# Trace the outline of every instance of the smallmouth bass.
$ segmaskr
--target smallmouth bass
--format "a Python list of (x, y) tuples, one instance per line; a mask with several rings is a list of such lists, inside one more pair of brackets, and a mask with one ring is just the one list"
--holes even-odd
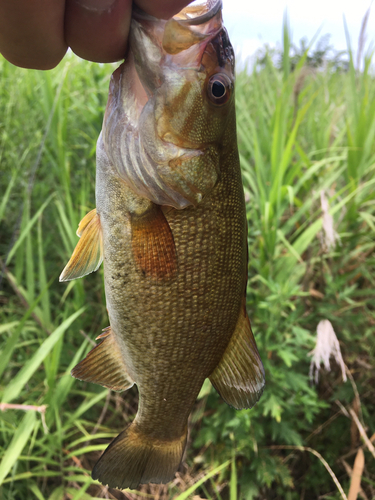
[(251, 408), (260, 397), (264, 384), (264, 372), (246, 311), (247, 253), (247, 224), (236, 137), (234, 90), (234, 53), (221, 17), (221, 0), (208, 0), (202, 3), (195, 2), (168, 21), (156, 19), (135, 8), (130, 31), (130, 49), (126, 60), (112, 75), (108, 102), (97, 147), (96, 208), (83, 218), (76, 233), (81, 237), (59, 280), (66, 281), (80, 277), (96, 270), (104, 262), (105, 291), (110, 325), (98, 338), (101, 342), (71, 371), (74, 377), (123, 392), (136, 383), (139, 392), (139, 407), (135, 419), (108, 447), (94, 467), (93, 478), (116, 488), (137, 488), (140, 483), (164, 483), (172, 480), (180, 464), (186, 443), (188, 418), (203, 383), (207, 377), (225, 401), (236, 409)]

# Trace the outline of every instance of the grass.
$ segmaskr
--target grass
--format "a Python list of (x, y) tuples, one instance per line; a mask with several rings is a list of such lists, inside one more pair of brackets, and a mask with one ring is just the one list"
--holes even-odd
[[(35, 498), (46, 500), (101, 498), (193, 498), (194, 494), (208, 499), (343, 498), (322, 460), (326, 462), (345, 493), (350, 490), (350, 471), (359, 448), (363, 447), (365, 463), (361, 486), (369, 498), (375, 497), (375, 462), (368, 446), (361, 440), (359, 428), (349, 410), (353, 408), (366, 435), (374, 441), (375, 423), (374, 383), (375, 213), (374, 195), (375, 143), (375, 84), (368, 52), (361, 74), (355, 70), (352, 56), (347, 73), (308, 70), (303, 57), (293, 72), (286, 56), (280, 71), (268, 57), (263, 67), (237, 75), (238, 137), (249, 225), (249, 256), (248, 308), (266, 371), (267, 388), (260, 402), (253, 410), (237, 412), (225, 405), (207, 383), (202, 390), (191, 419), (191, 443), (179, 474), (172, 485), (143, 487), (138, 494), (109, 490), (90, 480), (91, 467), (110, 439), (131, 420), (136, 410), (137, 396), (133, 389), (123, 397), (95, 385), (77, 382), (69, 372), (91, 347), (92, 340), (107, 324), (101, 270), (84, 279), (60, 285), (57, 278), (75, 246), (78, 221), (95, 206), (95, 143), (101, 127), (111, 68), (82, 61), (70, 56), (52, 72), (24, 71), (0, 59), (0, 160), (1, 164), (0, 251), (3, 273), (0, 289), (0, 370), (1, 378), (0, 445), (0, 495), (5, 499)], [(318, 387), (312, 386), (308, 375), (316, 328), (321, 319), (329, 319), (337, 333), (350, 381), (342, 384), (339, 368), (332, 362), (332, 372), (321, 373)], [(340, 243), (327, 249), (320, 202), (321, 191), (325, 191)], [(283, 39), (286, 48), (291, 45), (286, 22)]]

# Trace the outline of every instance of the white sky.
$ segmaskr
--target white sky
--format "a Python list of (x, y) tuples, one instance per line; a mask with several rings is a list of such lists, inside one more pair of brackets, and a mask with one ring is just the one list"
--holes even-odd
[[(299, 46), (299, 40), (305, 36), (310, 41), (321, 26), (319, 37), (327, 33), (332, 34), (330, 42), (337, 51), (347, 49), (343, 18), (344, 14), (349, 30), (353, 50), (357, 50), (358, 40), (362, 20), (366, 11), (371, 4), (371, 0), (316, 0), (312, 1), (294, 0), (223, 0), (223, 13), (224, 23), (229, 33), (231, 41), (237, 54), (243, 59), (254, 54), (257, 48), (268, 42), (272, 47), (282, 40), (282, 29), (283, 15), (286, 8), (288, 9), (289, 19), (292, 32), (292, 42)], [(367, 43), (375, 40), (375, 3), (371, 11), (367, 27)]]

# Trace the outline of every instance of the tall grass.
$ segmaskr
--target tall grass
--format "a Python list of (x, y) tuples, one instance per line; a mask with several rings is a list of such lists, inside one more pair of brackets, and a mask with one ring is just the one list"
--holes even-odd
[[(374, 251), (375, 83), (371, 70), (371, 54), (366, 54), (362, 73), (355, 70), (352, 55), (348, 73), (307, 70), (303, 57), (293, 72), (288, 61), (290, 37), (285, 21), (283, 66), (280, 72), (269, 58), (263, 68), (238, 74), (236, 90), (239, 145), (249, 224), (249, 261), (248, 308), (266, 371), (267, 389), (254, 410), (237, 412), (223, 403), (208, 382), (204, 385), (191, 420), (191, 444), (177, 480), (169, 486), (143, 487), (140, 496), (184, 499), (196, 496), (219, 499), (284, 498), (342, 498), (318, 456), (324, 457), (346, 492), (351, 480), (346, 470), (362, 443), (349, 411), (352, 401), (368, 436), (375, 434), (374, 296), (375, 292)], [(75, 230), (83, 215), (94, 207), (95, 145), (101, 126), (111, 68), (79, 61), (71, 55), (53, 72), (24, 71), (0, 59), (0, 160), (1, 164), (0, 251), (3, 274), (0, 291), (0, 370), (1, 378), (0, 445), (0, 495), (6, 499), (36, 498), (40, 499), (135, 498), (135, 493), (117, 493), (93, 482), (89, 473), (100, 452), (134, 415), (137, 397), (134, 390), (121, 397), (95, 385), (75, 381), (70, 375), (71, 368), (82, 359), (100, 330), (107, 325), (101, 270), (85, 279), (60, 285), (57, 278), (76, 244)], [(343, 384), (334, 365), (331, 374), (321, 374), (319, 387), (312, 387), (308, 374), (316, 327), (320, 319), (329, 319), (335, 328), (352, 383)], [(335, 228), (342, 242), (329, 249), (325, 243), (320, 197), (323, 190), (328, 198)], [(362, 486), (369, 498), (375, 495), (375, 465), (368, 448), (364, 447), (366, 464)]]

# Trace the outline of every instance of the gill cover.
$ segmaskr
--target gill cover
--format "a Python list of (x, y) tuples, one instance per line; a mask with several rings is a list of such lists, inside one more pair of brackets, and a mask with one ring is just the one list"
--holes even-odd
[(203, 3), (195, 2), (169, 21), (158, 20), (138, 9), (134, 11), (131, 29), (130, 50), (127, 59), (113, 74), (110, 85), (110, 93), (103, 124), (103, 139), (106, 153), (120, 176), (135, 193), (159, 205), (167, 205), (180, 209), (191, 205), (196, 206), (214, 187), (220, 174), (219, 154), (221, 141), (229, 117), (234, 108), (233, 90), (234, 86), (234, 54), (222, 22), (221, 10), (222, 6), (221, 0), (211, 0)]

